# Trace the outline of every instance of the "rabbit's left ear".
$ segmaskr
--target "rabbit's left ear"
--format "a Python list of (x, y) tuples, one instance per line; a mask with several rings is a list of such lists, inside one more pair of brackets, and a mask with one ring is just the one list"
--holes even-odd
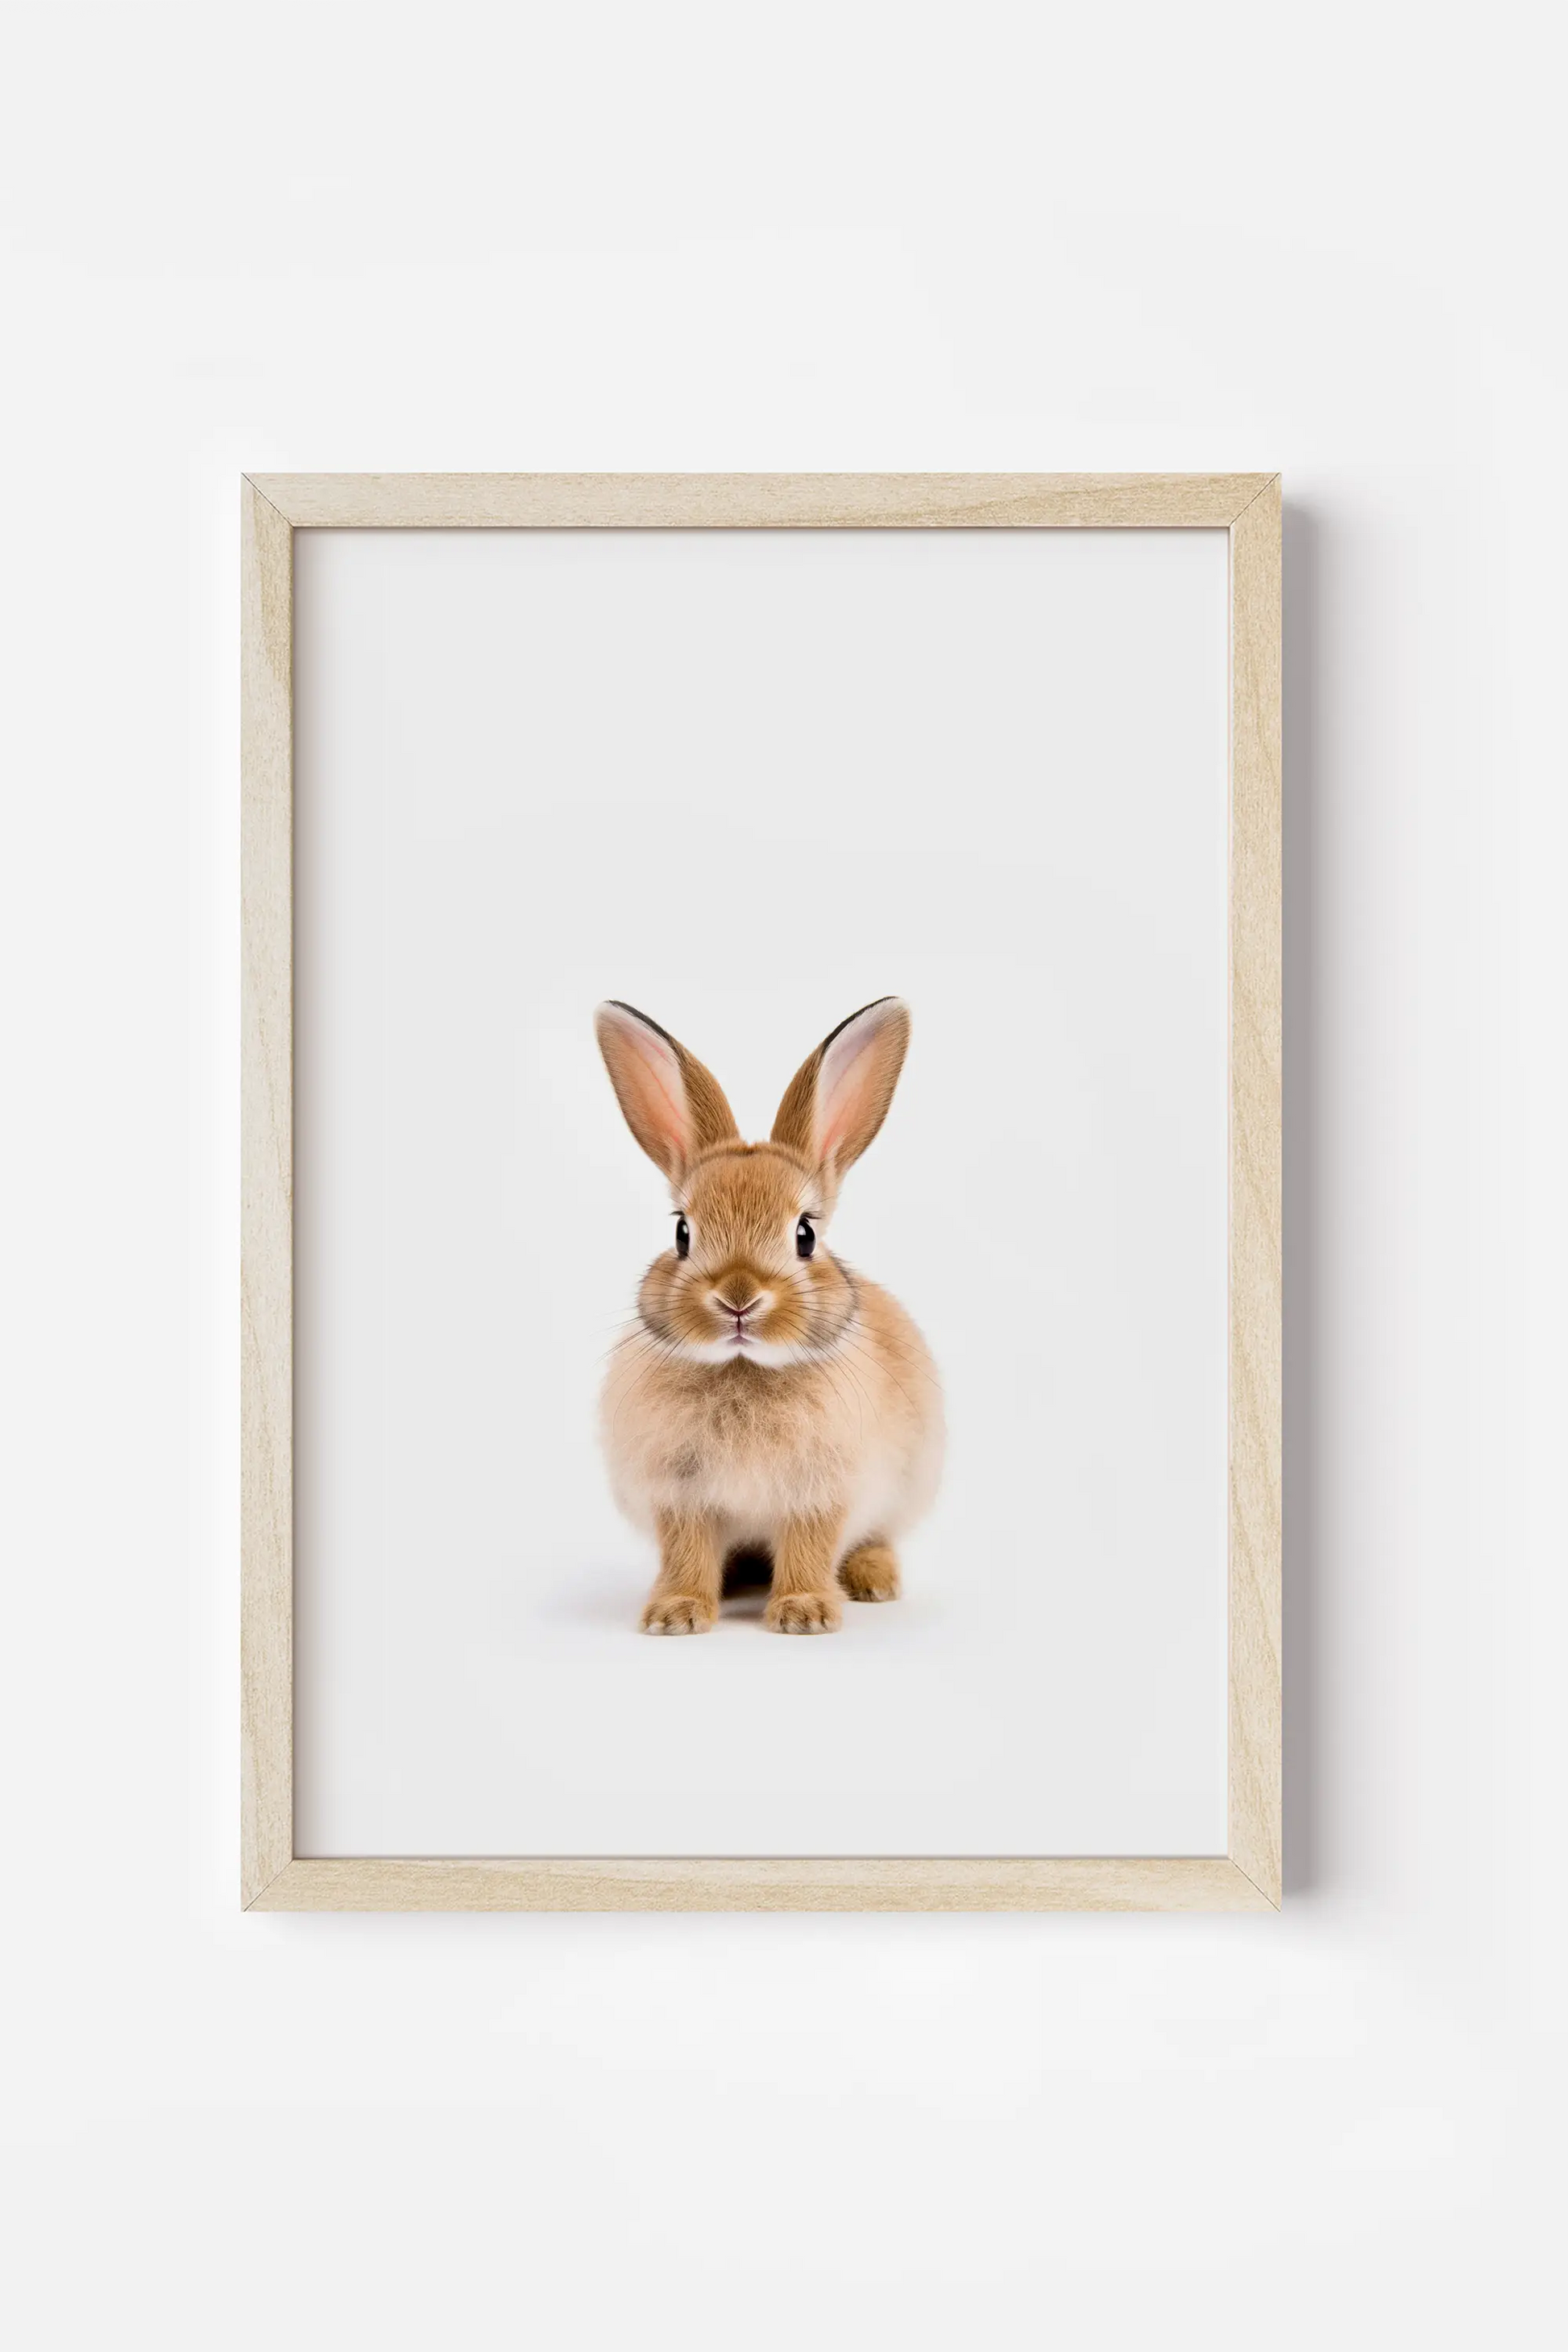
[(800, 1152), (837, 1181), (872, 1142), (887, 1114), (908, 1047), (911, 1021), (905, 1003), (889, 996), (864, 1007), (828, 1035), (797, 1072), (782, 1100), (771, 1139)]

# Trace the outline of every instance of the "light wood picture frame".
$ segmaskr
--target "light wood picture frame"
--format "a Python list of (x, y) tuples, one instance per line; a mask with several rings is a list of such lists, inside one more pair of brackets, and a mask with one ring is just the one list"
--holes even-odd
[[(571, 476), (571, 475), (258, 475), (241, 481), (242, 1076), (242, 1903), (247, 1909), (295, 1910), (1276, 1910), (1281, 1900), (1281, 495), (1279, 476), (1233, 475)], [(1174, 1858), (406, 1859), (296, 1856), (293, 1832), (293, 536), (301, 530), (1224, 530), (1228, 534), (1230, 604), (1228, 1843), (1225, 1853)]]

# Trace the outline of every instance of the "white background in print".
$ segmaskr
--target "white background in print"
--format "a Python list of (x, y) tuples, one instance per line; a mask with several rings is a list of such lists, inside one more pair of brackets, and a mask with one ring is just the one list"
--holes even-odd
[[(1225, 1847), (1226, 542), (1223, 532), (305, 533), (297, 544), (298, 1850), (306, 1853), (1207, 1853)], [(847, 1612), (843, 1633), (804, 1645), (770, 1637), (744, 1605), (703, 1641), (649, 1643), (636, 1628), (653, 1555), (610, 1506), (594, 1430), (599, 1368), (647, 1257), (669, 1240), (667, 1189), (624, 1129), (591, 1034), (593, 1004), (614, 994), (648, 1010), (718, 1071), (747, 1134), (761, 1135), (803, 1055), (848, 1011), (886, 992), (911, 1001), (915, 1043), (886, 1129), (847, 1182), (831, 1242), (900, 1297), (926, 1329), (947, 1390), (952, 1457), (937, 1512), (907, 1547), (907, 1599)]]

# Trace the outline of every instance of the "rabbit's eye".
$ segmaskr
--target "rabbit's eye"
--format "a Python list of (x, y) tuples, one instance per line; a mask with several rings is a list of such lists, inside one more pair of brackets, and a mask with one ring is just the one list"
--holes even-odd
[(690, 1230), (686, 1219), (683, 1215), (677, 1218), (675, 1235), (675, 1244), (678, 1256), (683, 1259), (689, 1255), (690, 1244)]
[(809, 1217), (803, 1215), (798, 1220), (795, 1234), (795, 1244), (798, 1256), (808, 1260), (814, 1254), (816, 1239), (813, 1224)]

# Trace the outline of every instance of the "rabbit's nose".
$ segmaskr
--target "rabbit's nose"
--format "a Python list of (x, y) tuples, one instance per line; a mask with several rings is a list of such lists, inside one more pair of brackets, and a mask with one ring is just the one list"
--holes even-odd
[[(744, 1297), (732, 1297), (721, 1290), (715, 1290), (712, 1295), (714, 1302), (723, 1312), (738, 1318), (742, 1318), (762, 1303), (763, 1293), (754, 1292)], [(742, 1286), (733, 1286), (738, 1290)]]

